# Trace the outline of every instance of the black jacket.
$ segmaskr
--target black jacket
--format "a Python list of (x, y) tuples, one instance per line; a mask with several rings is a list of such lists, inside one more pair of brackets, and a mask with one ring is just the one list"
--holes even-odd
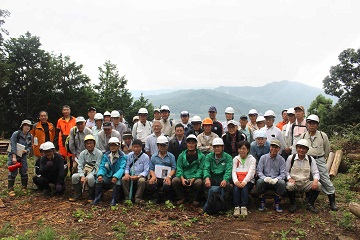
[(246, 141), (247, 139), (246, 135), (240, 131), (238, 130), (237, 129), (236, 136), (235, 145), (236, 151), (234, 152), (233, 153), (231, 143), (233, 137), (227, 132), (224, 134), (222, 138), (224, 143), (224, 151), (229, 154), (233, 157), (236, 157), (234, 156), (238, 155), (238, 143), (241, 141)]

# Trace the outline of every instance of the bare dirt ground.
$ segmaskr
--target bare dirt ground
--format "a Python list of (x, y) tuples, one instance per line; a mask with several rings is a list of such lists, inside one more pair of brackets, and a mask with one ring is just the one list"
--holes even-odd
[[(18, 188), (16, 198), (9, 198), (6, 191), (7, 179), (7, 169), (4, 165), (0, 170), (0, 195), (7, 207), (0, 209), (0, 239), (7, 239), (329, 239), (338, 239), (344, 237), (348, 239), (360, 239), (360, 220), (355, 218), (348, 210), (348, 203), (355, 200), (360, 203), (360, 193), (348, 190), (349, 177), (345, 174), (338, 176), (335, 182), (338, 192), (338, 205), (341, 209), (335, 213), (329, 211), (327, 196), (321, 194), (316, 204), (321, 213), (313, 214), (306, 211), (304, 206), (299, 205), (298, 211), (291, 215), (287, 210), (289, 206), (287, 198), (283, 200), (283, 214), (276, 213), (272, 208), (272, 199), (267, 202), (268, 209), (264, 212), (259, 212), (256, 207), (258, 203), (249, 208), (249, 214), (247, 218), (233, 218), (232, 209), (223, 215), (211, 216), (202, 213), (201, 208), (195, 208), (189, 204), (174, 207), (172, 204), (153, 204), (135, 205), (128, 202), (123, 202), (113, 208), (109, 206), (111, 193), (107, 192), (104, 197), (104, 201), (95, 207), (87, 204), (85, 199), (71, 204), (67, 199), (72, 193), (70, 183), (70, 178), (67, 178), (67, 189), (64, 195), (46, 198), (40, 193), (29, 190), (27, 194), (22, 194)], [(29, 178), (29, 188), (34, 187)], [(17, 182), (17, 187), (21, 184)]]

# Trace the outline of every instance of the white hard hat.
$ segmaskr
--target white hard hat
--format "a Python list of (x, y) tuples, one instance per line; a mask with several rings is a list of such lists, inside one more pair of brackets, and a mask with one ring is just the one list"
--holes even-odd
[(256, 132), (255, 130), (254, 137), (255, 139), (260, 138), (267, 138), (266, 132), (263, 130), (257, 130)]
[(163, 105), (162, 107), (161, 105), (160, 111), (169, 111), (170, 113), (170, 110), (168, 106), (167, 105)]
[(108, 142), (108, 144), (114, 143), (115, 144), (120, 145), (120, 142), (118, 138), (116, 137), (111, 137)]
[(248, 115), (255, 114), (257, 115), (258, 114), (257, 110), (253, 109), (249, 110), (249, 111)]
[(103, 115), (100, 113), (96, 113), (94, 117), (95, 120), (103, 120)]
[(47, 150), (55, 149), (55, 147), (53, 143), (49, 141), (47, 143), (46, 141), (43, 145), (42, 150), (46, 151)]
[(264, 117), (274, 117), (275, 119), (275, 115), (274, 111), (270, 110), (267, 110), (264, 115)]
[(76, 119), (76, 123), (82, 122), (86, 122), (85, 118), (81, 116), (78, 116)]
[(307, 122), (312, 121), (317, 121), (315, 122), (319, 123), (319, 117), (316, 115), (312, 114), (308, 116), (306, 120)]
[(39, 147), (40, 152), (42, 150), (43, 150), (44, 143), (42, 143)]
[(186, 139), (186, 141), (190, 140), (191, 139), (195, 140), (197, 143), (197, 137), (193, 134), (189, 134)]
[(234, 114), (234, 109), (232, 107), (228, 107), (225, 109), (225, 113)]
[(103, 115), (106, 116), (111, 116), (111, 113), (109, 111), (105, 111)]
[(200, 117), (201, 116), (193, 116), (191, 120), (191, 123), (197, 123), (195, 122), (201, 123), (202, 121)]
[(212, 143), (213, 146), (220, 145), (224, 145), (224, 143), (222, 139), (223, 138), (215, 138)]
[(295, 112), (294, 108), (290, 107), (292, 108), (290, 108), (287, 110), (287, 114), (295, 114)]
[(307, 147), (309, 150), (309, 142), (305, 139), (300, 139), (296, 144), (296, 146), (301, 145)]
[(168, 142), (168, 138), (167, 137), (162, 135), (163, 136), (159, 136), (157, 139), (157, 144), (166, 144), (167, 146)]
[(111, 117), (115, 118), (120, 117), (120, 115), (119, 111), (115, 110), (114, 109), (111, 113)]
[(140, 108), (138, 112), (138, 114), (148, 114), (148, 110), (145, 108)]
[(256, 120), (256, 122), (260, 122), (265, 121), (265, 120), (264, 116), (258, 116)]

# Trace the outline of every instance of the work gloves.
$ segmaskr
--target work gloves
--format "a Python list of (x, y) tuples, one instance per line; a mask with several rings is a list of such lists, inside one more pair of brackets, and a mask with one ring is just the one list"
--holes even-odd
[(273, 179), (270, 177), (265, 177), (264, 180), (265, 183), (268, 183), (274, 185), (278, 182), (278, 178), (273, 178)]

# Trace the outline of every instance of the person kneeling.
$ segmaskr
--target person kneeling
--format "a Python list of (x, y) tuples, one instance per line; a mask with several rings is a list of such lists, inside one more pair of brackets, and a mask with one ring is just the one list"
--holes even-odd
[[(318, 211), (315, 207), (314, 204), (321, 190), (321, 184), (319, 181), (320, 177), (318, 168), (314, 159), (310, 156), (306, 154), (309, 149), (309, 143), (306, 139), (302, 139), (297, 142), (296, 146), (297, 154), (292, 155), (288, 157), (286, 164), (286, 173), (288, 181), (286, 188), (287, 188), (291, 207), (290, 205), (289, 211), (292, 213), (296, 211), (295, 196), (295, 190), (306, 192), (310, 192), (307, 199), (307, 205), (306, 209), (314, 213), (318, 213)], [(312, 175), (313, 181), (310, 180)]]
[(40, 160), (39, 175), (33, 176), (33, 181), (37, 186), (40, 190), (44, 190), (44, 196), (51, 196), (51, 190), (50, 183), (55, 184), (55, 189), (56, 193), (60, 194), (64, 192), (65, 188), (65, 184), (64, 180), (65, 176), (64, 167), (64, 162), (63, 158), (60, 154), (55, 152), (55, 145), (51, 142), (45, 142), (43, 145), (44, 156), (42, 156)]
[(97, 178), (95, 188), (95, 199), (91, 204), (93, 205), (98, 204), (101, 200), (103, 187), (110, 189), (113, 184), (112, 199), (110, 205), (115, 207), (116, 203), (116, 200), (121, 190), (121, 177), (123, 176), (126, 163), (127, 159), (123, 152), (120, 149), (120, 140), (116, 137), (111, 137), (109, 140), (109, 145), (110, 151), (104, 153), (99, 170), (97, 174)]

